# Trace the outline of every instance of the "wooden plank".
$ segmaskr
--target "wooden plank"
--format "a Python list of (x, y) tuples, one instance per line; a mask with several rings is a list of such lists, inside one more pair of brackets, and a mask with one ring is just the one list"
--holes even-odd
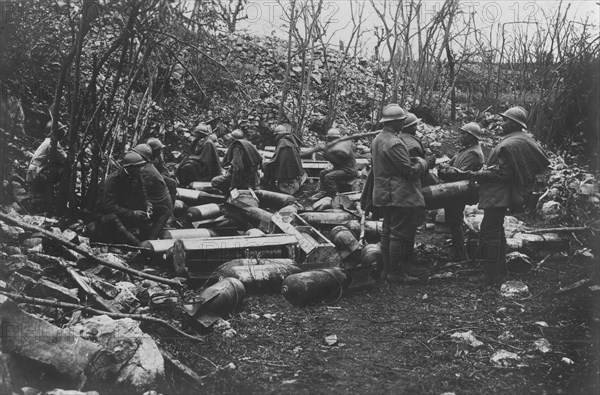
[(274, 224), (283, 231), (295, 235), (297, 239), (301, 252), (298, 256), (302, 262), (298, 262), (302, 268), (312, 268), (335, 267), (339, 266), (341, 258), (334, 244), (316, 229), (311, 226), (294, 212), (291, 222), (284, 221), (277, 212), (272, 219)]
[(275, 224), (278, 227), (285, 233), (294, 235), (297, 239), (298, 245), (307, 255), (314, 251), (318, 247), (318, 243), (305, 237), (302, 232), (298, 231), (291, 223), (287, 223), (283, 221), (280, 215), (277, 214), (272, 217), (272, 220)]
[[(239, 249), (257, 247), (267, 247), (293, 245), (298, 244), (296, 237), (290, 234), (279, 234), (277, 235), (249, 236), (226, 236), (201, 238), (181, 239), (184, 247), (186, 251), (208, 250)], [(143, 242), (143, 246), (151, 247), (156, 254), (163, 253), (173, 247), (176, 239), (164, 239), (162, 240), (150, 240)]]
[(183, 239), (182, 241), (185, 249), (190, 251), (197, 250), (212, 250), (235, 249), (240, 249), (258, 247), (267, 247), (293, 245), (297, 245), (298, 243), (297, 238), (291, 234), (281, 234), (279, 235), (267, 235), (255, 237), (247, 236), (217, 237), (206, 239)]
[[(330, 166), (330, 162), (326, 161), (310, 160), (302, 160), (303, 166), (305, 170), (317, 169), (322, 170)], [(370, 160), (363, 158), (356, 158), (358, 170), (360, 170), (370, 165)]]

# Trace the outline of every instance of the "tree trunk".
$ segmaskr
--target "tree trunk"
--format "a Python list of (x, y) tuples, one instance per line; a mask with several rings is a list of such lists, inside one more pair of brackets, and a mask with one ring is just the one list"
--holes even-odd
[[(60, 105), (62, 97), (64, 85), (67, 75), (73, 61), (77, 56), (75, 90), (76, 95), (73, 99), (73, 107), (76, 108), (77, 104), (78, 87), (79, 79), (79, 65), (83, 41), (89, 27), (90, 22), (97, 17), (97, 10), (92, 0), (84, 0), (77, 38), (68, 55), (63, 59), (55, 93), (52, 109), (52, 132), (49, 161), (52, 161), (57, 156), (57, 137), (58, 125), (60, 114)], [(71, 203), (70, 208), (71, 210), (75, 209), (74, 204), (74, 189), (69, 188), (71, 181), (71, 167), (74, 167), (75, 149), (76, 125), (70, 125), (68, 138), (69, 144), (67, 162), (64, 168), (65, 172), (61, 178), (59, 200), (65, 205), (57, 207), (61, 213), (66, 209), (67, 202)], [(74, 122), (76, 114), (71, 114), (70, 122)]]
[(293, 28), (296, 23), (295, 9), (296, 1), (294, 0), (290, 0), (291, 7), (290, 12), (288, 35), (287, 52), (286, 74), (284, 78), (282, 95), (281, 102), (279, 106), (278, 117), (278, 123), (282, 123), (285, 105), (289, 91), (291, 69), (292, 55), (292, 38)]
[(446, 40), (446, 53), (448, 62), (449, 74), (449, 80), (451, 85), (450, 89), (451, 89), (450, 93), (451, 105), (451, 121), (456, 121), (456, 107), (455, 84), (455, 60), (450, 48), (450, 44), (449, 40)]

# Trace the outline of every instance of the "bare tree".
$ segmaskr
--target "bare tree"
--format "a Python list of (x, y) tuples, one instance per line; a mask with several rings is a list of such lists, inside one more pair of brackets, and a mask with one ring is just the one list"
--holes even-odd
[[(325, 41), (325, 34), (320, 35), (319, 40), (321, 45), (328, 86), (328, 101), (326, 123), (323, 125), (325, 130), (329, 129), (332, 125), (337, 115), (339, 102), (339, 95), (340, 83), (344, 75), (344, 71), (349, 65), (352, 59), (352, 55), (356, 57), (356, 51), (357, 45), (364, 33), (363, 28), (365, 3), (357, 0), (350, 0), (348, 3), (350, 7), (351, 15), (351, 20), (348, 24), (352, 23), (352, 28), (346, 42), (340, 40), (339, 45), (339, 53), (335, 62), (330, 62), (328, 54), (331, 45), (331, 41), (336, 32), (329, 35), (329, 40)], [(325, 33), (327, 32), (330, 22), (325, 20), (320, 29)], [(350, 53), (350, 48), (354, 48), (354, 54)], [(347, 25), (338, 30), (346, 29)]]

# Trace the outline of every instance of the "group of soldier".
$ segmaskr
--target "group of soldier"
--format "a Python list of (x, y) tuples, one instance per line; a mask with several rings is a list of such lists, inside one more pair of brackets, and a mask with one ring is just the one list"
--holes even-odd
[[(521, 107), (513, 107), (503, 113), (502, 140), (491, 152), (485, 167), (480, 141), (486, 135), (477, 123), (472, 122), (461, 126), (460, 151), (448, 162), (438, 164), (437, 177), (431, 172), (437, 161), (424, 147), (416, 133), (420, 119), (393, 103), (384, 107), (379, 123), (381, 127), (371, 145), (371, 170), (362, 194), (361, 205), (373, 218), (382, 218), (381, 247), (383, 262), (382, 279), (390, 282), (415, 283), (432, 268), (425, 262), (418, 262), (414, 250), (416, 231), (425, 218), (425, 202), (421, 187), (441, 182), (471, 180), (479, 184), (479, 207), (485, 211), (480, 230), (480, 240), (476, 256), (469, 257), (464, 243), (463, 214), (466, 202), (449, 202), (445, 210), (446, 222), (451, 228), (453, 251), (451, 260), (483, 259), (487, 272), (482, 280), (492, 283), (501, 279), (505, 273), (506, 245), (503, 223), (507, 210), (522, 207), (531, 191), (531, 180), (550, 163), (544, 151), (526, 131), (527, 112)], [(189, 152), (172, 173), (165, 166), (162, 141), (153, 137), (128, 151), (123, 158), (121, 167), (102, 182), (95, 210), (95, 221), (88, 225), (86, 232), (91, 238), (139, 246), (141, 240), (158, 238), (172, 215), (178, 185), (186, 186), (195, 181), (208, 181), (227, 196), (233, 189), (266, 188), (285, 190), (286, 185), (300, 185), (305, 175), (301, 159), (320, 151), (331, 166), (320, 173), (319, 191), (310, 198), (314, 201), (351, 190), (352, 182), (359, 176), (352, 140), (343, 138), (338, 128), (327, 131), (327, 143), (321, 143), (307, 151), (301, 151), (301, 141), (293, 134), (289, 125), (279, 125), (273, 130), (277, 143), (273, 157), (265, 161), (255, 146), (237, 129), (225, 136), (222, 141), (227, 149), (221, 161), (219, 157), (219, 140), (208, 125), (200, 124), (192, 130), (193, 138)], [(50, 145), (49, 137), (35, 153), (28, 172), (28, 180), (38, 192), (43, 192), (49, 183), (44, 176), (44, 165)], [(64, 160), (64, 153), (59, 145), (60, 157)], [(64, 128), (61, 124), (58, 132), (63, 133)]]
[[(537, 174), (547, 168), (550, 162), (542, 148), (526, 131), (527, 112), (521, 107), (514, 107), (501, 114), (503, 119), (502, 130), (503, 138), (491, 152), (485, 167), (483, 154), (479, 141), (484, 135), (478, 123), (469, 123), (461, 127), (461, 149), (448, 164), (439, 166), (438, 173), (443, 181), (471, 180), (479, 184), (479, 208), (485, 212), (480, 228), (479, 246), (473, 258), (484, 260), (486, 271), (481, 280), (488, 284), (500, 282), (506, 273), (506, 239), (504, 231), (504, 218), (508, 210), (522, 208), (531, 192), (532, 184)], [(435, 165), (435, 160), (423, 154), (422, 146), (413, 134), (404, 132), (413, 125), (414, 118), (395, 103), (384, 108), (380, 123), (384, 127), (371, 144), (372, 171), (363, 195), (363, 201), (382, 216), (381, 249), (383, 257), (383, 278), (393, 282), (412, 283), (419, 281), (419, 275), (430, 270), (426, 262), (416, 262), (414, 250), (415, 233), (425, 216), (425, 201), (421, 190), (427, 171)], [(462, 260), (467, 258), (462, 227), (464, 207), (467, 202), (450, 202), (444, 211), (451, 229), (455, 260)]]

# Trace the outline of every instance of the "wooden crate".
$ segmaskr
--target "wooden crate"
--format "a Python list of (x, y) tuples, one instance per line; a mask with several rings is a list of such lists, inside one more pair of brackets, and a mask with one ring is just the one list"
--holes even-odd
[(280, 232), (293, 235), (297, 238), (298, 244), (296, 257), (296, 261), (299, 267), (306, 269), (334, 267), (340, 267), (341, 258), (334, 244), (321, 233), (305, 221), (294, 212), (290, 217), (284, 218), (276, 212), (271, 219)]

